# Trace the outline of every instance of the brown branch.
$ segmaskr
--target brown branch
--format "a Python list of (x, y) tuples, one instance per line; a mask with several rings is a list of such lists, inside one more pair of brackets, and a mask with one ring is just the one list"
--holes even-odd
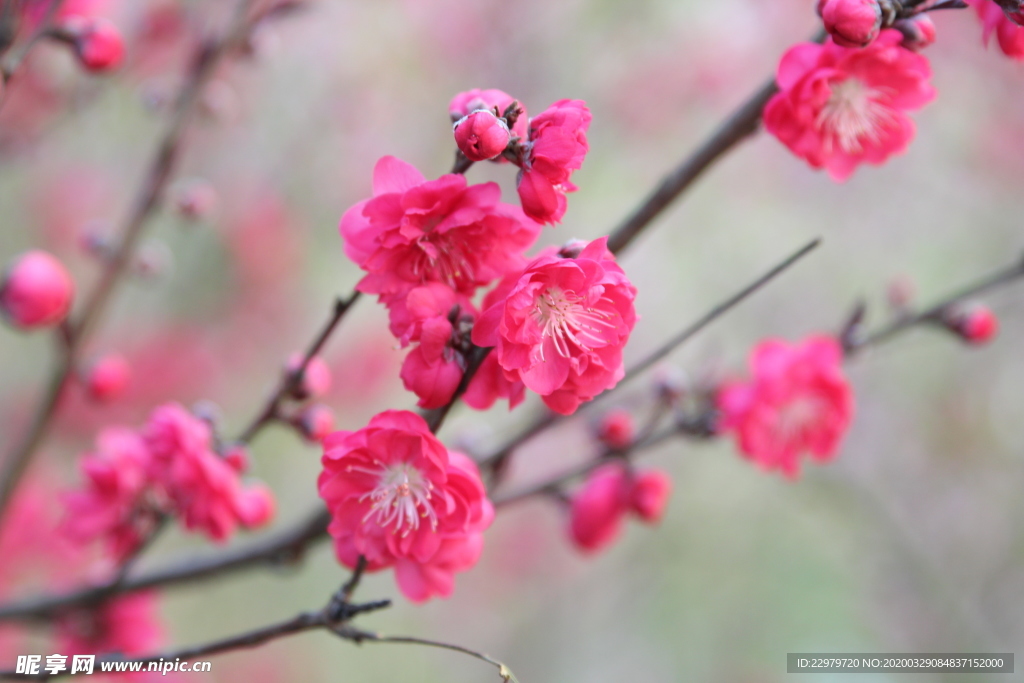
[[(51, 0), (38, 26), (28, 38), (13, 52), (0, 68), (0, 85), (7, 84), (26, 59), (28, 55), (38, 42), (49, 34), (53, 26), (53, 22), (65, 0)], [(8, 15), (8, 11), (17, 14), (18, 10), (13, 2), (5, 4), (2, 20), (6, 28), (16, 26), (19, 17)], [(0, 94), (0, 108), (6, 98), (6, 91)], [(6, 48), (0, 52), (2, 55)]]
[[(346, 600), (338, 610), (337, 596), (333, 596), (327, 606), (318, 611), (301, 613), (290, 619), (255, 629), (233, 636), (194, 646), (138, 657), (125, 657), (119, 654), (103, 655), (96, 658), (96, 667), (106, 663), (129, 663), (174, 662), (178, 660), (192, 660), (201, 657), (255, 647), (280, 638), (316, 629), (327, 629), (340, 633), (355, 616), (384, 609), (391, 605), (391, 600), (380, 600), (359, 604), (349, 604)], [(33, 675), (16, 674), (10, 671), (1, 671), (0, 678), (13, 680), (58, 678), (71, 674), (69, 670), (55, 675), (44, 673)], [(357, 569), (346, 586), (357, 584), (361, 572)]]
[(470, 383), (491, 350), (490, 346), (486, 348), (473, 346), (470, 353), (466, 369), (460, 382), (450, 400), (440, 408), (425, 412), (424, 416), (432, 433), (436, 434), (443, 424), (451, 410), (468, 388)]
[(138, 196), (122, 230), (120, 239), (76, 321), (70, 325), (65, 346), (48, 384), (48, 388), (26, 434), (4, 462), (0, 480), (0, 514), (1, 518), (32, 456), (41, 444), (54, 417), (60, 398), (72, 375), (80, 352), (90, 332), (106, 309), (115, 288), (129, 267), (144, 228), (158, 207), (181, 153), (184, 133), (191, 120), (203, 90), (224, 55), (241, 45), (249, 30), (246, 18), (251, 0), (239, 0), (231, 27), (221, 40), (201, 44), (193, 59), (190, 75), (177, 99), (175, 111), (151, 162)]
[(311, 360), (318, 355), (347, 313), (361, 296), (360, 291), (354, 291), (347, 299), (336, 298), (331, 315), (318, 334), (308, 347), (298, 367), (285, 373), (278, 387), (265, 404), (263, 408), (238, 438), (238, 442), (247, 444), (252, 441), (261, 430), (279, 417), (281, 403), (300, 386), (305, 372)]
[[(765, 105), (778, 90), (774, 75), (752, 94), (699, 148), (684, 159), (682, 163), (665, 176), (658, 186), (637, 209), (618, 226), (609, 238), (608, 249), (617, 254), (627, 247), (648, 225), (680, 196), (715, 162), (743, 140), (757, 132)], [(822, 31), (813, 38), (814, 42), (822, 42), (826, 34)]]
[(293, 564), (299, 560), (310, 546), (327, 538), (326, 530), (331, 516), (321, 504), (310, 515), (291, 527), (240, 547), (215, 554), (182, 559), (162, 567), (101, 585), (84, 588), (62, 594), (42, 596), (0, 606), (0, 621), (21, 620), (46, 620), (70, 610), (99, 603), (115, 595), (159, 587), (182, 584), (220, 576), (263, 565), (272, 567)]
[(947, 296), (935, 304), (918, 312), (900, 317), (889, 324), (861, 338), (851, 335), (844, 335), (844, 350), (847, 356), (851, 357), (868, 347), (879, 345), (913, 328), (941, 324), (941, 317), (950, 307), (962, 301), (1015, 281), (1024, 278), (1024, 258), (1020, 258), (1014, 264), (993, 273)]

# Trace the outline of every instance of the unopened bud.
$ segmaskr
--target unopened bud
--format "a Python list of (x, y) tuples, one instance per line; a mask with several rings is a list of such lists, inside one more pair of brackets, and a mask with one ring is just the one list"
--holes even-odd
[(101, 17), (86, 17), (73, 15), (65, 18), (58, 29), (72, 41), (76, 56), (83, 67), (92, 72), (103, 72), (115, 69), (121, 65), (125, 51), (124, 40), (116, 26), (108, 20)]
[(303, 437), (310, 441), (319, 443), (334, 430), (334, 413), (328, 406), (321, 404), (314, 404), (305, 409), (299, 416), (296, 425)]
[(508, 145), (511, 135), (506, 122), (490, 111), (482, 109), (472, 112), (455, 123), (453, 129), (456, 142), (459, 148), (466, 157), (472, 161), (482, 161), (492, 159), (500, 155)]
[(893, 26), (903, 34), (902, 46), (913, 51), (920, 51), (934, 43), (936, 39), (936, 29), (934, 23), (928, 15), (922, 14), (899, 21)]
[[(301, 382), (295, 388), (292, 393), (295, 398), (300, 399), (314, 398), (323, 396), (330, 390), (332, 379), (330, 368), (320, 356), (314, 356), (308, 362), (303, 373)], [(301, 366), (305, 355), (295, 352), (288, 358), (287, 369), (288, 373), (295, 373)]]
[(632, 416), (629, 412), (623, 409), (615, 409), (604, 415), (598, 425), (597, 436), (600, 441), (609, 448), (616, 450), (622, 450), (628, 448), (633, 442), (635, 434), (635, 428)]
[(20, 255), (8, 269), (6, 276), (0, 284), (0, 310), (12, 325), (25, 329), (48, 327), (59, 323), (68, 315), (74, 295), (74, 283), (64, 266), (56, 259), (46, 252), (35, 250)]
[(971, 345), (982, 345), (988, 343), (997, 335), (999, 328), (999, 320), (988, 307), (981, 305), (976, 305), (965, 308), (956, 308), (946, 313), (943, 318), (944, 325)]
[(250, 457), (247, 448), (242, 444), (237, 443), (230, 445), (222, 457), (232, 469), (238, 473), (241, 474), (247, 471), (250, 465)]
[(629, 495), (629, 502), (631, 510), (641, 518), (641, 520), (649, 524), (654, 524), (660, 521), (664, 514), (672, 489), (672, 482), (670, 478), (665, 472), (658, 470), (649, 470), (635, 475)]
[(202, 220), (210, 215), (217, 205), (218, 197), (216, 191), (208, 181), (198, 178), (194, 178), (181, 181), (175, 188), (173, 194), (173, 203), (176, 210), (182, 217), (192, 221)]
[(818, 12), (822, 19), (826, 30), (836, 44), (845, 47), (865, 47), (877, 37), (881, 29), (883, 15), (879, 0), (819, 0)]
[(131, 368), (128, 362), (123, 356), (116, 354), (108, 354), (93, 362), (85, 373), (84, 382), (87, 395), (93, 401), (104, 403), (112, 401), (124, 395), (131, 382)]

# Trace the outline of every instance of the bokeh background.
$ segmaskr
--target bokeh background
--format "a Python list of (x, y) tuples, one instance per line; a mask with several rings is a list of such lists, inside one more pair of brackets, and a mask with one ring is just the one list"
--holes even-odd
[[(253, 56), (224, 68), (206, 95), (202, 119), (189, 135), (180, 176), (209, 179), (220, 197), (214, 213), (196, 224), (163, 210), (147, 232), (145, 249), (162, 274), (133, 280), (121, 290), (89, 353), (122, 352), (131, 359), (136, 375), (128, 398), (103, 407), (71, 395), (32, 475), (52, 492), (77, 484), (76, 460), (102, 424), (138, 425), (159, 402), (213, 400), (221, 409), (226, 434), (238, 433), (277, 380), (284, 357), (305, 345), (337, 296), (349, 292), (360, 275), (343, 255), (336, 222), (347, 207), (370, 194), (371, 167), (385, 153), (402, 157), (433, 177), (448, 171), (454, 153), (446, 105), (454, 93), (474, 87), (501, 87), (537, 113), (557, 98), (584, 98), (592, 109), (591, 148), (562, 226), (544, 231), (545, 244), (606, 235), (684, 155), (771, 73), (783, 50), (816, 30), (812, 0), (558, 0), (322, 0), (260, 32)], [(827, 466), (809, 466), (797, 483), (760, 471), (738, 456), (732, 442), (670, 442), (647, 459), (672, 473), (676, 492), (659, 529), (632, 524), (614, 548), (592, 559), (579, 556), (566, 541), (564, 510), (538, 499), (503, 511), (491, 528), (481, 564), (458, 578), (454, 597), (418, 607), (403, 601), (389, 573), (368, 577), (360, 596), (397, 598), (395, 608), (361, 620), (366, 628), (445, 640), (488, 652), (506, 662), (524, 683), (628, 680), (757, 683), (784, 680), (787, 652), (1007, 652), (1024, 641), (1024, 290), (1017, 285), (985, 298), (1002, 320), (1002, 335), (989, 346), (975, 350), (940, 332), (912, 332), (850, 363), (858, 414), (840, 456)], [(761, 338), (837, 330), (857, 300), (867, 301), (871, 325), (886, 321), (885, 291), (895, 277), (910, 280), (924, 304), (1020, 257), (1024, 123), (1023, 67), (984, 45), (973, 11), (936, 13), (940, 41), (928, 50), (939, 98), (916, 116), (919, 133), (908, 153), (836, 185), (762, 133), (716, 166), (620, 258), (638, 290), (639, 324), (626, 354), (633, 360), (809, 239), (823, 237), (823, 248), (673, 355), (670, 364), (692, 377), (744, 368), (747, 351)], [(110, 79), (83, 76), (60, 48), (41, 48), (32, 64), (60, 97), (49, 110), (13, 105), (0, 116), (0, 263), (33, 246), (58, 253), (85, 292), (99, 270), (82, 248), (83, 235), (107, 235), (122, 221), (165, 120), (165, 101), (180, 79), (182, 55), (171, 40)], [(188, 674), (195, 681), (497, 681), (493, 668), (453, 653), (399, 645), (355, 645), (313, 633), (215, 659), (212, 674)], [(297, 569), (253, 572), (166, 591), (161, 600), (169, 645), (201, 642), (318, 607), (346, 576), (323, 543)], [(335, 385), (328, 399), (341, 428), (358, 429), (378, 410), (415, 405), (396, 375), (403, 355), (388, 334), (384, 309), (365, 299), (327, 348)], [(254, 444), (254, 473), (271, 484), (279, 498), (278, 526), (299, 518), (315, 503), (320, 450), (275, 427)], [(0, 441), (7, 449), (24, 428), (53, 354), (48, 338), (0, 329)], [(598, 408), (531, 443), (513, 463), (511, 482), (526, 482), (591, 457), (597, 448), (589, 436)], [(441, 432), (446, 443), (484, 452), (540, 411), (532, 399), (514, 413), (500, 406), (485, 415), (459, 410)], [(145, 567), (210, 544), (176, 531), (166, 534), (141, 562)], [(604, 404), (643, 408), (653, 386), (648, 376)], [(496, 180), (514, 202), (511, 168), (477, 163), (471, 181)], [(117, 7), (117, 23), (132, 37), (153, 1)], [(923, 681), (983, 680), (985, 676), (916, 675)], [(182, 3), (199, 18), (223, 3)], [(26, 595), (41, 587), (34, 576), (8, 595)]]

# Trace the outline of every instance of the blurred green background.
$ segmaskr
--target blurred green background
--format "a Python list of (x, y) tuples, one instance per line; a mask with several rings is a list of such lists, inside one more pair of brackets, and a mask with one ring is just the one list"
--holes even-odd
[[(633, 1), (325, 0), (263, 32), (257, 55), (220, 73), (207, 114), (189, 137), (181, 175), (208, 178), (222, 198), (211, 220), (190, 226), (166, 210), (146, 234), (174, 254), (164, 277), (123, 287), (92, 350), (120, 350), (137, 358), (134, 394), (124, 405), (93, 407), (73, 401), (45, 448), (46, 476), (65, 488), (79, 480), (73, 464), (103, 423), (137, 424), (160, 401), (213, 399), (232, 435), (255, 413), (288, 353), (305, 345), (336, 295), (348, 293), (360, 275), (343, 255), (336, 222), (347, 207), (369, 194), (371, 168), (384, 153), (412, 162), (429, 177), (446, 173), (454, 153), (446, 104), (456, 92), (475, 87), (504, 89), (536, 113), (558, 98), (584, 98), (592, 109), (591, 148), (562, 225), (543, 234), (545, 244), (605, 235), (632, 210), (660, 178), (772, 72), (781, 52), (816, 29), (812, 0)], [(913, 332), (850, 363), (858, 413), (840, 456), (828, 466), (809, 466), (798, 483), (759, 470), (737, 456), (732, 442), (671, 442), (647, 459), (672, 473), (676, 487), (667, 517), (657, 530), (632, 524), (610, 552), (581, 558), (566, 540), (564, 511), (550, 501), (534, 501), (501, 511), (476, 570), (458, 577), (455, 596), (417, 608), (402, 599), (389, 572), (367, 579), (361, 598), (396, 597), (396, 607), (360, 620), (366, 629), (440, 639), (485, 651), (507, 663), (522, 682), (687, 681), (759, 683), (785, 680), (786, 652), (1009, 652), (1024, 640), (1024, 344), (1024, 298), (1019, 285), (986, 298), (1004, 324), (994, 344), (974, 350), (939, 332)], [(812, 237), (823, 237), (824, 247), (671, 357), (689, 376), (741, 368), (757, 340), (837, 330), (856, 300), (867, 301), (871, 325), (886, 321), (885, 290), (896, 276), (911, 279), (923, 305), (1020, 257), (1024, 128), (1024, 71), (994, 50), (985, 50), (973, 11), (937, 13), (939, 42), (928, 51), (940, 97), (916, 116), (919, 132), (909, 152), (838, 186), (762, 134), (720, 163), (619, 259), (638, 289), (639, 321), (626, 355), (633, 360)], [(56, 50), (47, 66), (66, 80), (71, 104), (34, 140), (7, 147), (0, 163), (0, 263), (35, 245), (61, 254), (85, 292), (98, 270), (77, 245), (81, 228), (122, 220), (164, 120), (150, 105), (176, 85), (175, 70), (97, 80), (78, 75)], [(497, 681), (493, 668), (457, 654), (399, 645), (354, 645), (316, 633), (214, 659), (213, 675), (188, 675), (188, 681)], [(201, 642), (318, 607), (346, 576), (323, 544), (295, 570), (254, 572), (166, 591), (163, 604), (171, 645)], [(388, 335), (384, 309), (365, 299), (325, 353), (336, 372), (331, 404), (343, 429), (359, 429), (376, 411), (415, 404), (396, 376), (402, 353)], [(279, 526), (299, 518), (315, 503), (320, 451), (276, 427), (254, 444), (254, 474), (270, 483), (279, 497)], [(23, 427), (52, 355), (45, 338), (0, 329), (0, 441), (7, 447)], [(589, 423), (596, 410), (535, 441), (516, 458), (511, 477), (523, 483), (592, 456)], [(511, 415), (501, 406), (484, 415), (459, 410), (440, 434), (447, 442), (487, 450), (540, 409), (533, 398)], [(146, 567), (207, 543), (173, 531), (142, 560)], [(511, 168), (477, 163), (470, 181), (497, 180), (515, 202)], [(916, 675), (916, 681), (986, 681), (984, 675)], [(641, 378), (618, 398), (639, 403), (652, 385)], [(863, 683), (900, 680), (902, 676), (860, 675)], [(130, 26), (141, 4), (122, 11)], [(808, 683), (841, 677), (803, 674)]]

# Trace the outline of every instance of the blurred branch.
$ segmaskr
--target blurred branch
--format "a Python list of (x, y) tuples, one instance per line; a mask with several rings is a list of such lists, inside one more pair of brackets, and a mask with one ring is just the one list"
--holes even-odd
[(251, 0), (239, 0), (230, 28), (219, 40), (201, 42), (193, 58), (190, 73), (177, 99), (170, 123), (159, 144), (129, 216), (120, 232), (120, 238), (97, 283), (83, 305), (80, 315), (68, 328), (65, 343), (43, 399), (35, 414), (27, 433), (3, 462), (3, 469), (0, 475), (0, 514), (1, 518), (33, 454), (42, 442), (55, 414), (60, 398), (73, 374), (80, 350), (106, 308), (116, 287), (129, 267), (144, 228), (154, 213), (160, 202), (181, 154), (184, 133), (192, 118), (204, 88), (225, 55), (243, 44), (250, 27), (247, 17)]
[(214, 577), (262, 565), (279, 566), (297, 562), (309, 547), (326, 538), (330, 515), (321, 504), (314, 511), (300, 522), (283, 531), (237, 548), (206, 556), (186, 558), (154, 570), (63, 594), (44, 596), (0, 606), (0, 621), (19, 620), (47, 620), (72, 609), (99, 603), (115, 595), (152, 588), (181, 584)]
[[(0, 84), (6, 85), (23, 63), (32, 49), (38, 42), (49, 34), (53, 26), (53, 20), (66, 0), (50, 0), (44, 14), (37, 27), (33, 32), (10, 56), (0, 67)], [(17, 29), (20, 19), (17, 15), (23, 8), (16, 7), (18, 3), (11, 1), (4, 3), (3, 11), (0, 15), (0, 31), (3, 35), (0, 39), (0, 55), (4, 54), (16, 36)], [(0, 108), (6, 98), (6, 89), (0, 92)]]
[[(115, 663), (127, 663), (174, 662), (178, 660), (193, 660), (200, 657), (256, 647), (280, 638), (315, 629), (328, 629), (340, 634), (351, 619), (359, 615), (376, 611), (390, 607), (391, 601), (386, 599), (359, 604), (350, 604), (349, 598), (361, 575), (365, 562), (361, 561), (348, 583), (339, 592), (332, 596), (327, 605), (319, 611), (301, 613), (290, 619), (248, 631), (241, 634), (194, 646), (133, 658), (127, 658), (120, 654), (102, 655), (97, 658), (96, 664)], [(57, 678), (70, 675), (69, 671), (54, 675), (43, 673), (32, 675), (17, 674), (9, 671), (0, 672), (0, 679), (20, 680)]]
[[(792, 254), (734, 294), (714, 306), (703, 315), (627, 371), (624, 377), (618, 385), (601, 396), (612, 393), (626, 382), (656, 363), (766, 285), (820, 245), (821, 239), (815, 239)], [(560, 416), (548, 413), (537, 419), (495, 451), (478, 462), (481, 467), (496, 470), (502, 467), (505, 461), (518, 447), (546, 429), (560, 421)]]
[(844, 351), (848, 357), (853, 356), (866, 348), (884, 343), (913, 328), (932, 325), (941, 325), (942, 316), (952, 306), (964, 300), (1024, 278), (1024, 258), (1019, 258), (1016, 262), (977, 281), (944, 298), (934, 305), (915, 313), (899, 317), (891, 323), (869, 334), (859, 338), (854, 334), (845, 334), (843, 341)]
[[(778, 90), (774, 75), (759, 88), (702, 144), (678, 166), (667, 174), (656, 188), (637, 209), (618, 226), (609, 238), (608, 249), (617, 254), (630, 244), (650, 223), (680, 196), (715, 162), (743, 140), (757, 132), (765, 105)], [(822, 43), (826, 35), (822, 30), (811, 40)]]
[(354, 291), (347, 299), (336, 298), (331, 315), (318, 334), (308, 347), (299, 366), (286, 372), (279, 385), (260, 412), (238, 438), (238, 442), (248, 444), (267, 425), (278, 418), (281, 403), (301, 385), (305, 371), (311, 361), (321, 350), (344, 318), (346, 314), (360, 297), (362, 292)]

